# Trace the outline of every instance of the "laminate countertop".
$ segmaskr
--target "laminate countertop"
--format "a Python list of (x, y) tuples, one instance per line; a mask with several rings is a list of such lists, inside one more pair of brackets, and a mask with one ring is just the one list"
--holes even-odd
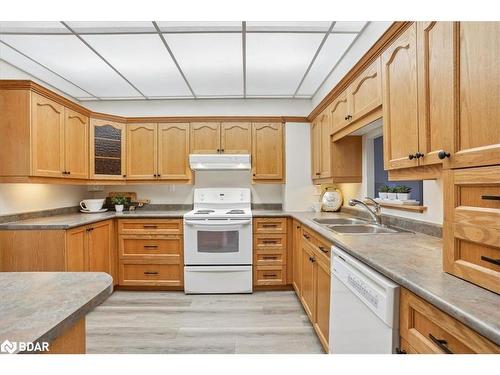
[(96, 306), (102, 303), (113, 292), (112, 277), (105, 273), (95, 272), (78, 273), (74, 272), (0, 272), (0, 342), (7, 340), (14, 342), (49, 342), (60, 336), (65, 331), (88, 313)]
[[(292, 217), (316, 232), (335, 245), (392, 280), (416, 294), (494, 342), (500, 346), (500, 296), (442, 271), (442, 239), (418, 233), (355, 235), (337, 234), (311, 220), (317, 217), (331, 218), (336, 217), (352, 217), (353, 215), (333, 213), (298, 212), (275, 210), (252, 210), (253, 217)], [(139, 211), (120, 214), (113, 212), (98, 214), (78, 214), (62, 215), (0, 224), (0, 229), (66, 229), (99, 221), (115, 218), (181, 218), (186, 211)]]

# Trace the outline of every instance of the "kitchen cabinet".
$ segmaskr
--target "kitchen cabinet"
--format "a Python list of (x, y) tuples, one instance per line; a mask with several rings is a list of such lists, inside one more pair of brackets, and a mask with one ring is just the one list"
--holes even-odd
[(313, 182), (320, 178), (321, 172), (321, 116), (325, 116), (322, 114), (311, 123), (311, 175)]
[(292, 251), (293, 251), (292, 255), (293, 263), (293, 271), (292, 284), (298, 296), (300, 296), (301, 290), (301, 246), (302, 228), (301, 224), (297, 220), (293, 220), (293, 247)]
[(106, 120), (91, 118), (90, 125), (90, 155), (91, 179), (123, 180), (126, 176), (126, 125), (121, 123)]
[(194, 154), (213, 154), (220, 153), (221, 146), (220, 145), (220, 123), (205, 122), (199, 123), (190, 123), (190, 141), (191, 143), (190, 152)]
[(221, 137), (220, 148), (222, 153), (231, 154), (251, 154), (252, 148), (251, 149), (252, 141), (252, 134), (251, 123), (236, 122), (221, 123)]
[(276, 183), (284, 182), (284, 157), (283, 124), (279, 123), (252, 123), (252, 173), (254, 181)]
[(500, 347), (467, 327), (460, 322), (448, 315), (404, 288), (401, 288), (400, 297), (400, 330), (402, 349), (407, 353), (438, 354), (447, 354), (500, 353)]
[(347, 89), (337, 97), (332, 103), (329, 108), (331, 118), (332, 128), (332, 133), (335, 133), (341, 130), (347, 126), (349, 122), (349, 113), (348, 94)]
[(332, 131), (330, 117), (328, 113), (323, 116), (321, 116), (320, 123), (320, 167), (319, 169), (320, 173), (319, 177), (322, 179), (329, 178), (331, 177), (331, 154), (330, 150), (331, 146), (331, 138), (330, 138)]
[(158, 168), (157, 172), (159, 180), (183, 180), (190, 181), (192, 176), (189, 164), (189, 123), (160, 123), (158, 126)]
[(405, 168), (418, 166), (420, 155), (418, 137), (418, 113), (416, 41), (416, 25), (412, 24), (409, 28), (402, 33), (382, 54), (381, 58), (382, 64), (383, 110), (384, 123), (383, 127), (384, 145), (384, 169), (388, 170), (400, 168)]
[(377, 58), (374, 62), (363, 71), (350, 85), (347, 91), (347, 97), (349, 105), (347, 116), (347, 120), (350, 124), (361, 120), (367, 116), (382, 105), (381, 78), (381, 65), (380, 58)]
[(358, 183), (362, 182), (362, 136), (347, 136), (335, 141), (331, 142), (330, 152), (331, 162), (331, 181), (334, 183)]
[(330, 264), (320, 258), (319, 259), (316, 264), (316, 268), (315, 283), (314, 287), (315, 291), (315, 304), (316, 302), (315, 310), (316, 314), (315, 318), (314, 327), (324, 347), (328, 349), (329, 331), (330, 305), (330, 285), (331, 281)]
[(315, 268), (314, 264), (315, 260), (313, 251), (306, 242), (302, 242), (301, 247), (301, 290), (300, 298), (304, 308), (311, 321), (314, 322), (315, 310), (314, 290), (315, 286), (314, 274)]
[(500, 166), (483, 167), (449, 170), (443, 174), (444, 198), (443, 255), (443, 267), (444, 271), (469, 281), (496, 293), (500, 293)]
[(157, 124), (131, 124), (127, 125), (126, 148), (126, 171), (127, 179), (134, 180), (148, 180), (155, 179), (157, 175), (158, 150), (157, 133)]
[(89, 179), (89, 118), (77, 112), (67, 108), (65, 108), (64, 115), (65, 115), (64, 128), (64, 143), (65, 147), (64, 156), (64, 171), (66, 176), (73, 179)]
[(88, 227), (83, 226), (75, 228), (66, 231), (66, 271), (71, 272), (84, 272), (88, 270), (89, 261), (88, 260)]

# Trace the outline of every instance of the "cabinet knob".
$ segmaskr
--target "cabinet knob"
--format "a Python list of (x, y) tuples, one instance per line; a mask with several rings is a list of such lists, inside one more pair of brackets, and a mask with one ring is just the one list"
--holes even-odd
[(217, 153), (220, 153), (220, 149), (217, 149)]
[(411, 160), (415, 158), (415, 155), (413, 154), (409, 154), (408, 157), (409, 160)]
[(442, 160), (446, 158), (448, 158), (452, 155), (450, 153), (446, 152), (443, 150), (442, 150), (438, 152), (438, 158)]
[(418, 158), (424, 157), (424, 154), (419, 152), (418, 150), (415, 155), (415, 158), (420, 159)]
[(221, 149), (221, 152), (224, 153), (224, 149)]
[(125, 173), (123, 176), (124, 178), (128, 176), (126, 175)]

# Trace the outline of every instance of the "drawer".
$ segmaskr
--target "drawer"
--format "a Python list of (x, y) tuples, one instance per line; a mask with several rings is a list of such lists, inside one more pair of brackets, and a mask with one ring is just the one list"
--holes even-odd
[(272, 250), (262, 250), (254, 254), (254, 265), (282, 265), (286, 263), (286, 257), (284, 253), (280, 251)]
[(253, 233), (286, 233), (286, 226), (287, 218), (254, 218), (253, 223)]
[(400, 298), (400, 335), (407, 342), (403, 343), (419, 353), (455, 354), (483, 353), (500, 353), (500, 347), (472, 330), (458, 321), (407, 290), (402, 288)]
[(175, 256), (180, 257), (183, 253), (182, 245), (183, 247), (182, 238), (178, 235), (168, 235), (164, 236), (152, 235), (120, 235), (119, 240), (120, 258), (147, 258), (170, 257)]
[(119, 284), (126, 286), (179, 286), (183, 285), (183, 268), (181, 264), (160, 263), (130, 262), (120, 261), (119, 278)]
[(320, 258), (324, 258), (329, 261), (331, 249), (331, 243), (326, 242), (313, 231), (312, 231), (307, 228), (303, 227), (302, 232), (302, 240), (309, 245)]
[(254, 285), (261, 286), (284, 285), (286, 284), (286, 271), (284, 266), (266, 265), (258, 266), (254, 266)]
[(287, 248), (286, 247), (287, 238), (285, 234), (257, 234), (253, 236), (253, 246), (254, 250), (258, 251), (260, 250), (271, 249), (283, 251)]
[(119, 234), (182, 234), (183, 224), (182, 219), (129, 219), (127, 220), (119, 220), (118, 227)]

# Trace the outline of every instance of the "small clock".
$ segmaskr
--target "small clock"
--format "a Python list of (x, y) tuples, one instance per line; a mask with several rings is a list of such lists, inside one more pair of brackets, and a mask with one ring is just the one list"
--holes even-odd
[(343, 201), (343, 199), (341, 191), (337, 189), (327, 189), (323, 194), (321, 199), (322, 207), (322, 211), (331, 211), (329, 212), (337, 211), (341, 208)]

